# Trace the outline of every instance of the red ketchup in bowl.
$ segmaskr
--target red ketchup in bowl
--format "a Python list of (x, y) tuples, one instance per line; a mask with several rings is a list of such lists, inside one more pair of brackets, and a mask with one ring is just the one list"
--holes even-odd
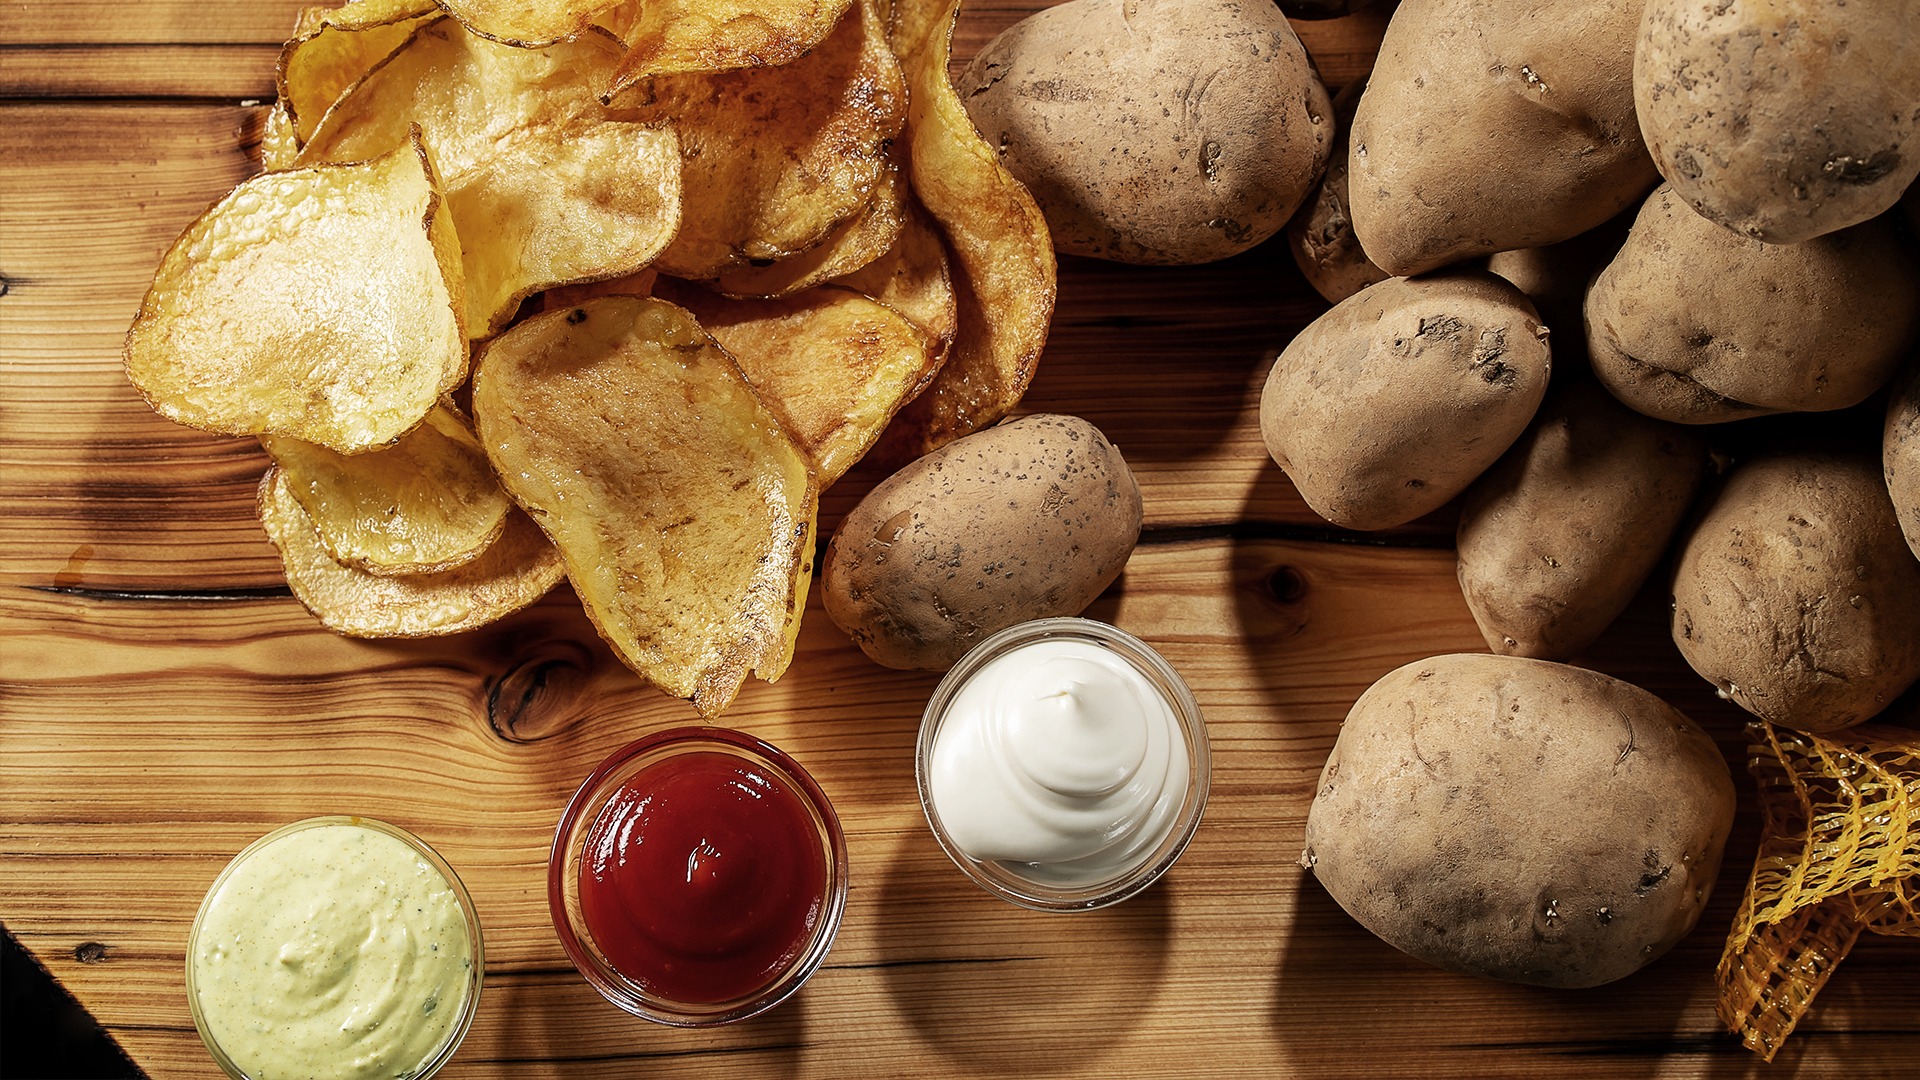
[(690, 1003), (728, 1002), (750, 995), (780, 979), (807, 948), (829, 902), (829, 884), (818, 829), (800, 792), (773, 770), (733, 754), (701, 750), (663, 758), (629, 776), (600, 808), (586, 834), (579, 869), (579, 911), (594, 941), (615, 970), (659, 997)]

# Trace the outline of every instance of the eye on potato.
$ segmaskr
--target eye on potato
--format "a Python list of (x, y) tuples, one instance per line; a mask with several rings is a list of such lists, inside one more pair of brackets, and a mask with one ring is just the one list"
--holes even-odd
[(1859, 403), (1889, 380), (1920, 333), (1920, 267), (1885, 218), (1796, 244), (1767, 244), (1724, 229), (1695, 214), (1671, 187), (1662, 186), (1643, 205), (1620, 251), (1594, 281), (1585, 298), (1586, 337), (1594, 371), (1614, 394), (1638, 412), (1681, 423), (1715, 423), (1778, 412), (1835, 410)]
[(1078, 615), (1120, 574), (1139, 537), (1143, 510), (1139, 489), (1121, 453), (1095, 427), (1078, 417), (1037, 414), (999, 425), (950, 443), (881, 482), (848, 514), (832, 536), (822, 573), (822, 597), (829, 617), (875, 662), (897, 669), (946, 670), (976, 643), (1003, 628), (1038, 617)]
[(1745, 0), (1739, 3), (1700, 3), (1693, 0), (1646, 0), (1634, 55), (1633, 88), (1639, 124), (1653, 158), (1677, 195), (1702, 216), (1744, 237), (1780, 244), (1797, 243), (1872, 219), (1892, 206), (1920, 173), (1920, 61), (1920, 14), (1908, 3), (1838, 3), (1831, 0)]
[(1549, 245), (1586, 232), (1634, 204), (1658, 179), (1635, 118), (1631, 76), (1634, 38), (1639, 26), (1640, 0), (1403, 0), (1392, 17), (1355, 116), (1351, 136), (1349, 191), (1353, 228), (1370, 260), (1392, 274), (1409, 275), (1492, 252)]
[(1267, 449), (1314, 511), (1339, 526), (1365, 530), (1392, 528), (1436, 509), (1466, 488), (1521, 435), (1545, 395), (1550, 368), (1547, 334), (1529, 300), (1509, 283), (1480, 271), (1453, 271), (1413, 279), (1395, 278), (1363, 289), (1314, 321), (1291, 341), (1271, 368), (1260, 402), (1261, 430)]
[(1027, 17), (987, 43), (956, 82), (968, 113), (1008, 170), (1028, 188), (1047, 219), (1056, 251), (1131, 263), (1190, 264), (1220, 260), (1261, 243), (1284, 226), (1326, 166), (1334, 129), (1328, 96), (1290, 24), (1273, 4), (1222, 0), (1072, 0)]
[(1920, 677), (1920, 563), (1904, 540), (1880, 468), (1865, 454), (1798, 450), (1773, 453), (1739, 465), (1682, 546), (1673, 581), (1672, 638), (1689, 664), (1739, 706), (1775, 724), (1810, 732), (1830, 732), (1869, 720)]
[(1392, 946), (1439, 967), (1499, 979), (1552, 987), (1589, 987), (1619, 979), (1658, 959), (1694, 927), (1713, 887), (1733, 817), (1735, 794), (1728, 767), (1710, 738), (1690, 720), (1650, 693), (1597, 672), (1526, 658), (1457, 653), (1408, 664), (1382, 677), (1358, 698), (1340, 730), (1308, 815), (1303, 863), (1348, 913)]

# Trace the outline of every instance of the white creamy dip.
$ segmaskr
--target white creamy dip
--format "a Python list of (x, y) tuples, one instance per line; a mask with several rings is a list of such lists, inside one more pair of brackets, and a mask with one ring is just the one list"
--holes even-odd
[(1190, 783), (1187, 743), (1176, 711), (1155, 684), (1126, 657), (1089, 640), (1047, 639), (1016, 646), (973, 671), (948, 704), (932, 744), (927, 771), (928, 795), (952, 844), (975, 860), (996, 861), (1020, 877), (1052, 885), (1085, 885), (1128, 872), (1145, 862), (1176, 825)]
[(474, 987), (472, 942), (459, 895), (442, 872), (405, 841), (374, 828), (342, 821), (291, 830), (241, 854), (208, 898), (194, 933), (188, 964), (205, 1034), (252, 1080), (297, 1077), (318, 1080), (364, 1080), (413, 1076), (453, 1035)]

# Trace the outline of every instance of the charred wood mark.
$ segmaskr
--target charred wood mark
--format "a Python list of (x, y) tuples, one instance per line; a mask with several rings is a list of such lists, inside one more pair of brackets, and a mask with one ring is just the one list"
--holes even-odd
[(127, 589), (111, 589), (53, 584), (25, 586), (31, 591), (76, 597), (80, 599), (115, 602), (216, 602), (247, 601), (292, 598), (291, 590), (285, 586), (242, 587), (226, 589), (186, 590), (157, 589), (153, 590)]

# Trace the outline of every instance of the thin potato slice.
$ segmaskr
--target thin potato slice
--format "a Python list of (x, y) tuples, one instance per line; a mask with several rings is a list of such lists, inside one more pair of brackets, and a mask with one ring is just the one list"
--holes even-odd
[(805, 456), (727, 356), (684, 309), (650, 298), (604, 297), (529, 318), (492, 342), (475, 368), (474, 412), (481, 440), (510, 494), (554, 538), (591, 620), (623, 661), (649, 681), (713, 718), (726, 708), (751, 670), (765, 680), (779, 677), (790, 658), (809, 579), (817, 494)]
[(924, 209), (909, 195), (902, 231), (888, 251), (867, 266), (835, 279), (837, 283), (856, 289), (906, 316), (928, 336), (930, 355), (943, 364), (959, 326), (956, 300), (946, 247)]
[(839, 286), (824, 286), (774, 300), (728, 299), (695, 286), (677, 285), (669, 292), (664, 281), (660, 296), (686, 306), (720, 345), (734, 357), (750, 384), (792, 433), (812, 463), (822, 490), (840, 478), (874, 444), (895, 412), (924, 388), (937, 369), (924, 334), (904, 316), (858, 292)]
[(389, 449), (348, 457), (308, 443), (268, 436), (261, 441), (312, 521), (329, 553), (339, 563), (377, 575), (416, 574), (447, 570), (478, 557), (499, 537), (512, 503), (495, 478), (482, 448), (458, 415), (443, 404), (428, 415), (426, 421)]
[(418, 27), (441, 13), (432, 0), (354, 0), (338, 8), (305, 8), (294, 36), (283, 47), (277, 63), (276, 79), (280, 104), (288, 111), (298, 143), (310, 139), (326, 111), (353, 84), (404, 43)]
[(648, 296), (652, 293), (658, 274), (650, 268), (623, 277), (576, 285), (558, 286), (543, 293), (540, 300), (540, 311), (548, 311), (575, 306), (592, 297), (621, 295), (632, 296)]
[(302, 161), (347, 159), (384, 144), (415, 120), (445, 181), (449, 210), (462, 236), (469, 332), (488, 337), (511, 319), (524, 297), (553, 285), (596, 280), (630, 273), (649, 263), (675, 235), (680, 212), (681, 168), (677, 136), (664, 122), (613, 120), (596, 95), (620, 51), (602, 30), (544, 49), (516, 49), (465, 33), (456, 21), (443, 19), (426, 26), (336, 103), (303, 151)]
[(344, 635), (365, 638), (418, 637), (451, 634), (473, 629), (529, 607), (566, 576), (560, 556), (537, 525), (517, 510), (510, 515), (499, 538), (475, 559), (451, 570), (421, 575), (376, 576), (334, 562), (280, 469), (271, 468), (260, 483), (258, 513), (272, 543), (280, 551), (291, 591), (326, 627)]
[(677, 126), (686, 174), (681, 232), (655, 263), (660, 272), (688, 279), (709, 279), (747, 261), (785, 258), (819, 245), (837, 225), (859, 214), (869, 203), (887, 165), (889, 143), (900, 130), (906, 113), (903, 77), (877, 17), (865, 3), (807, 56), (783, 67), (658, 78), (642, 85), (616, 104), (631, 107), (637, 115)]
[(1002, 418), (1020, 399), (1031, 380), (1046, 338), (1056, 294), (1056, 266), (1046, 222), (1029, 193), (999, 162), (995, 149), (976, 132), (950, 81), (948, 64), (958, 0), (898, 0), (894, 6), (893, 40), (910, 84), (910, 106), (907, 130), (912, 188), (943, 230), (957, 262), (959, 329), (949, 358), (929, 390), (899, 414), (883, 442), (887, 458), (900, 459), (918, 456)]
[(799, 59), (819, 44), (841, 20), (851, 0), (629, 0), (603, 14), (603, 23), (612, 27), (630, 46), (611, 87), (615, 93), (642, 79), (655, 76), (784, 65)]
[(574, 37), (589, 27), (597, 15), (614, 5), (619, 0), (436, 0), (443, 8), (474, 34), (507, 45), (524, 48), (539, 48)]
[(771, 298), (796, 293), (870, 265), (894, 245), (905, 225), (908, 212), (906, 182), (898, 162), (889, 162), (865, 209), (830, 232), (820, 244), (800, 254), (768, 264), (738, 267), (721, 275), (714, 284), (725, 295), (744, 298)]
[(277, 101), (266, 113), (262, 120), (260, 143), (261, 163), (264, 171), (282, 171), (294, 167), (299, 151), (299, 145), (294, 133), (292, 118), (284, 101)]
[(262, 174), (245, 182), (193, 223), (166, 254), (128, 334), (124, 356), (129, 379), (158, 413), (179, 423), (225, 434), (284, 435), (352, 455), (389, 444), (421, 422), (442, 396), (462, 381), (468, 366), (457, 236), (441, 206), (432, 170), (415, 130), (398, 147), (370, 161)]

